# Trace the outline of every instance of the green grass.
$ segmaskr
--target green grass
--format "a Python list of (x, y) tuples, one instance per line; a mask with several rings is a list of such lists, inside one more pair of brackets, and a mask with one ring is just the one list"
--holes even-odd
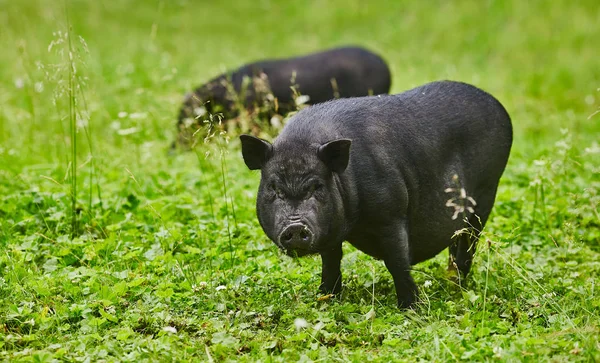
[[(600, 273), (600, 115), (589, 117), (600, 108), (598, 49), (600, 14), (596, 1), (409, 1), (285, 1), (84, 1), (0, 0), (0, 195), (0, 360), (11, 361), (303, 361), (599, 361), (600, 297), (597, 277)], [(196, 151), (168, 156), (168, 146), (175, 137), (175, 117), (184, 92), (224, 70), (255, 59), (294, 55), (343, 44), (362, 44), (384, 55), (392, 68), (394, 93), (437, 79), (462, 80), (482, 87), (502, 101), (512, 116), (516, 138), (493, 212), (466, 285), (459, 289), (446, 275), (447, 252), (415, 267), (413, 275), (421, 291), (421, 302), (414, 311), (397, 311), (392, 279), (382, 264), (345, 245), (343, 267), (345, 290), (336, 300), (318, 300), (319, 258), (291, 259), (280, 255), (261, 230), (253, 210), (259, 175), (246, 170), (235, 138)]]

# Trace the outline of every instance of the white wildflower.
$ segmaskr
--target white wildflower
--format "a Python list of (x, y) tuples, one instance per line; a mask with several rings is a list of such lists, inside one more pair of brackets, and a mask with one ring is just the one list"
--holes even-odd
[(279, 116), (275, 115), (270, 120), (270, 124), (275, 128), (280, 129), (282, 125), (281, 123), (281, 119)]
[(585, 97), (585, 103), (589, 105), (593, 105), (595, 101), (595, 99), (593, 95), (589, 94)]
[(87, 127), (89, 123), (87, 118), (84, 118), (78, 117), (76, 121), (77, 128), (79, 129)]
[(374, 308), (370, 309), (368, 313), (365, 314), (365, 320), (374, 320), (376, 316), (376, 313), (374, 309), (372, 309)]
[(493, 347), (493, 349), (494, 357), (500, 359), (498, 358), (502, 358), (502, 354), (503, 350), (501, 347), (497, 346), (495, 347)]
[(147, 113), (139, 112), (135, 112), (137, 113), (132, 113), (129, 115), (130, 119), (143, 119), (147, 117)]
[(296, 318), (294, 321), (294, 325), (296, 329), (296, 330), (300, 330), (309, 326), (308, 322), (305, 319), (301, 318)]
[(326, 325), (322, 322), (318, 322), (317, 324), (313, 326), (313, 328), (315, 331), (319, 331)]
[(121, 136), (133, 134), (139, 131), (139, 128), (135, 127), (130, 127), (132, 128), (122, 129), (118, 130), (117, 133), (119, 135), (123, 135)]
[(307, 95), (301, 95), (297, 97), (295, 101), (296, 105), (298, 106), (302, 105), (306, 103), (310, 100), (310, 97)]
[(175, 334), (177, 333), (177, 329), (175, 327), (169, 326), (165, 326), (167, 327), (163, 327), (162, 330), (169, 333)]
[(200, 117), (204, 116), (207, 112), (206, 108), (203, 106), (198, 107), (194, 108), (193, 112), (196, 117)]
[(584, 152), (588, 154), (596, 154), (600, 153), (600, 146), (598, 143), (594, 142), (593, 143), (590, 147), (586, 148), (585, 148)]

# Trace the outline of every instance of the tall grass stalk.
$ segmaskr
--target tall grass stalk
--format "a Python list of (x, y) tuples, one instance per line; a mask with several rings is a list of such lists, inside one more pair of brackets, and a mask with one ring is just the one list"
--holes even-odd
[[(483, 327), (484, 326), (485, 326), (486, 307), (487, 301), (487, 297), (489, 282), (490, 260), (490, 247), (491, 241), (487, 240), (488, 242), (486, 258), (485, 277), (485, 282), (483, 296), (482, 319), (481, 323)], [(481, 239), (482, 235), (480, 235), (479, 242), (480, 245), (481, 243)]]
[[(195, 138), (200, 134), (205, 135), (203, 145), (208, 148), (211, 147), (209, 141), (212, 139), (216, 139), (217, 148), (219, 153), (220, 173), (222, 195), (225, 202), (225, 219), (227, 231), (228, 246), (230, 253), (230, 263), (232, 268), (234, 267), (235, 255), (235, 251), (233, 247), (233, 238), (231, 228), (231, 222), (232, 218), (237, 230), (237, 220), (235, 216), (235, 210), (233, 202), (229, 197), (227, 181), (228, 181), (227, 173), (226, 158), (228, 141), (227, 136), (227, 131), (219, 129), (222, 124), (222, 115), (218, 114), (209, 114), (206, 124), (206, 133), (202, 134), (203, 129), (199, 129), (194, 137)], [(202, 159), (200, 156), (200, 152), (197, 147), (198, 143), (194, 140), (192, 143), (194, 152), (197, 156), (203, 182), (203, 186), (207, 186), (204, 178), (204, 169), (202, 166)], [(205, 191), (209, 199), (212, 216), (215, 220), (213, 205), (214, 201), (209, 191)], [(214, 174), (214, 170), (209, 162), (210, 171)], [(208, 158), (210, 151), (205, 152), (205, 158)]]
[[(223, 190), (223, 195), (225, 200), (226, 216), (226, 222), (228, 238), (228, 246), (230, 250), (230, 259), (231, 267), (234, 268), (234, 261), (235, 251), (233, 247), (231, 228), (230, 214), (228, 200), (228, 193), (226, 175), (225, 169), (226, 171), (225, 163), (226, 165), (224, 154), (224, 150), (221, 150), (220, 154), (221, 168), (222, 184)], [(237, 221), (236, 224), (237, 227)]]
[(68, 63), (68, 85), (69, 113), (68, 117), (69, 121), (71, 149), (70, 176), (71, 213), (71, 237), (74, 238), (77, 233), (77, 226), (78, 222), (77, 215), (77, 118), (75, 84), (76, 71), (74, 57), (74, 51), (72, 41), (72, 30), (67, 7), (65, 3), (65, 12), (67, 24)]
[(214, 223), (216, 219), (214, 208), (214, 201), (212, 195), (210, 191), (210, 187), (207, 187), (206, 171), (203, 165), (203, 160), (199, 151), (194, 147), (194, 152), (197, 158), (198, 164), (200, 170), (200, 174), (201, 184), (205, 195), (208, 199), (210, 211)]

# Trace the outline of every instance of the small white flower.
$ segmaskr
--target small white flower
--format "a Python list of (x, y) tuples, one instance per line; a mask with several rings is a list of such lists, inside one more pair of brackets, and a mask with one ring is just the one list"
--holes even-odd
[(271, 125), (276, 128), (278, 129), (281, 128), (281, 118), (278, 116), (273, 116), (270, 121)]
[(585, 97), (585, 100), (586, 104), (591, 105), (593, 105), (595, 101), (595, 100), (594, 96), (590, 94)]
[(35, 91), (38, 93), (39, 93), (43, 92), (44, 88), (44, 86), (43, 82), (36, 82), (34, 86)]
[(600, 146), (595, 142), (589, 147), (584, 149), (585, 153), (589, 154), (593, 154), (600, 153)]
[(307, 103), (310, 99), (311, 98), (307, 95), (301, 95), (297, 97), (295, 101), (296, 105), (299, 105), (297, 106)]
[(120, 118), (124, 118), (128, 116), (128, 113), (124, 111), (122, 111), (118, 113), (118, 117)]
[(189, 128), (195, 123), (195, 119), (191, 118), (184, 118), (182, 122), (185, 128)]
[(294, 321), (294, 325), (296, 329), (296, 330), (300, 330), (309, 326), (308, 322), (305, 319), (301, 318), (296, 318)]
[(541, 179), (537, 178), (536, 178), (530, 182), (529, 185), (530, 187), (534, 187), (542, 184), (542, 183)]
[(16, 78), (14, 82), (16, 88), (18, 89), (22, 89), (24, 86), (24, 80), (21, 78)]
[(130, 119), (142, 119), (147, 117), (147, 114), (145, 113), (133, 113), (129, 115)]
[(193, 112), (196, 117), (200, 117), (204, 116), (207, 112), (206, 108), (203, 106), (198, 107), (194, 108)]
[(77, 123), (77, 128), (79, 128), (79, 129), (87, 127), (89, 123), (87, 119), (85, 118), (77, 118), (76, 125)]
[(216, 287), (216, 291), (226, 290), (224, 289), (228, 288), (224, 285), (220, 285)]
[(502, 348), (497, 346), (498, 347), (493, 347), (493, 349), (494, 357), (499, 359), (500, 357), (501, 359), (503, 350)]
[(128, 135), (133, 134), (139, 131), (139, 128), (135, 127), (130, 127), (132, 128), (122, 129), (118, 130), (117, 133), (119, 135)]
[(165, 328), (164, 326), (162, 330), (169, 333), (175, 334), (177, 333), (177, 329), (174, 327), (170, 326), (166, 326)]
[(423, 285), (426, 288), (430, 287), (431, 285), (432, 287), (432, 281), (430, 280), (426, 280)]

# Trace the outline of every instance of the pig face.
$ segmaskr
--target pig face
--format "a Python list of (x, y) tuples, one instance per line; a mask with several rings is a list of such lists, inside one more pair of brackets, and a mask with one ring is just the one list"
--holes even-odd
[(334, 140), (321, 145), (309, 145), (293, 141), (277, 143), (277, 148), (266, 141), (247, 135), (241, 135), (243, 159), (250, 170), (261, 169), (261, 180), (257, 197), (257, 215), (260, 223), (267, 236), (281, 249), (290, 256), (301, 256), (326, 250), (341, 242), (344, 229), (344, 214), (343, 201), (339, 188), (339, 174), (345, 170), (349, 161), (351, 141), (346, 139)]

